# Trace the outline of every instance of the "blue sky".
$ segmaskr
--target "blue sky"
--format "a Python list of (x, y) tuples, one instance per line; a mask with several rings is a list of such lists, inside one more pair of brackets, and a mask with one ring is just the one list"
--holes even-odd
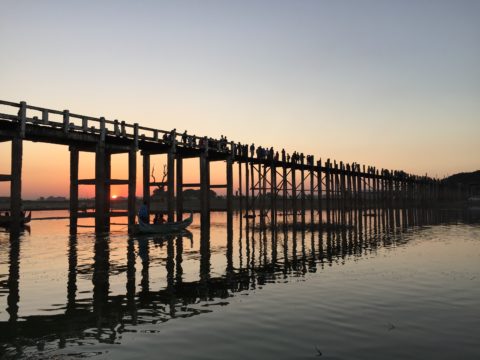
[(313, 154), (318, 157), (356, 162), (436, 176), (480, 169), (480, 1), (115, 1), (1, 1), (0, 24), (0, 99), (12, 101), (26, 101), (31, 104), (135, 122), (163, 129), (188, 129), (191, 133), (214, 136), (226, 135), (234, 140)]

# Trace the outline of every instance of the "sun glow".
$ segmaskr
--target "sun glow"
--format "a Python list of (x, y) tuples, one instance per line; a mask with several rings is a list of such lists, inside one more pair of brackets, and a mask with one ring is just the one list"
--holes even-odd
[(115, 194), (111, 196), (112, 197), (110, 198), (114, 200), (118, 198), (118, 195), (115, 195)]

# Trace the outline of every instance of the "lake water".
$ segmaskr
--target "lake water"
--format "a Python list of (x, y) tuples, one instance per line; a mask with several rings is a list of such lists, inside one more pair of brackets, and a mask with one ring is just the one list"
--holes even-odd
[[(347, 214), (351, 226), (300, 230), (295, 227), (264, 227), (235, 215), (231, 226), (227, 226), (226, 213), (212, 213), (210, 228), (201, 230), (197, 214), (188, 235), (169, 238), (137, 236), (130, 237), (126, 234), (125, 219), (115, 217), (109, 237), (94, 236), (92, 227), (80, 227), (77, 237), (68, 236), (68, 219), (33, 220), (30, 229), (16, 238), (0, 230), (0, 358), (46, 358), (183, 359), (480, 359), (480, 222), (477, 214), (418, 210)], [(34, 217), (61, 217), (69, 214), (58, 212), (35, 212)], [(91, 225), (91, 219), (81, 219), (80, 224)]]

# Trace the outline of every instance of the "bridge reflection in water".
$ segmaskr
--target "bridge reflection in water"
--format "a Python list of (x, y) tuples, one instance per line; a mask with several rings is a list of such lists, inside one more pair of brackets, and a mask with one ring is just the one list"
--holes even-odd
[[(54, 315), (29, 315), (19, 316), (20, 261), (22, 240), (10, 234), (8, 261), (8, 278), (1, 282), (0, 297), (7, 295), (7, 307), (8, 319), (0, 322), (0, 343), (4, 350), (26, 346), (65, 346), (67, 342), (87, 339), (110, 343), (116, 342), (123, 331), (131, 331), (136, 324), (164, 322), (179, 317), (188, 317), (212, 311), (212, 307), (204, 306), (213, 301), (226, 305), (229, 297), (277, 282), (283, 282), (323, 269), (325, 265), (340, 265), (355, 258), (373, 254), (381, 247), (397, 246), (401, 242), (407, 242), (410, 237), (400, 236), (409, 229), (448, 221), (448, 214), (426, 209), (388, 209), (371, 212), (351, 211), (345, 214), (345, 226), (324, 224), (308, 226), (263, 226), (251, 219), (243, 219), (238, 216), (225, 227), (219, 227), (226, 235), (226, 244), (220, 248), (221, 255), (226, 257), (224, 273), (212, 272), (212, 254), (220, 255), (218, 248), (212, 249), (210, 238), (212, 229), (219, 231), (217, 226), (198, 229), (200, 235), (198, 239), (190, 233), (167, 237), (143, 236), (125, 236), (127, 254), (120, 260), (111, 258), (112, 238), (96, 235), (93, 250), (93, 263), (80, 269), (78, 263), (78, 235), (70, 236), (68, 242), (68, 272), (66, 304), (57, 306), (63, 311)], [(188, 255), (198, 270), (198, 280), (186, 282), (184, 274), (184, 252), (199, 241), (199, 251)], [(121, 273), (126, 274), (125, 294), (111, 295), (110, 276)], [(91, 299), (79, 298), (77, 283), (79, 276), (91, 278), (93, 286)], [(166, 271), (166, 279), (152, 279), (151, 267), (162, 265)], [(166, 262), (151, 252), (158, 247), (166, 257)], [(152, 286), (152, 280), (164, 283), (163, 287)], [(234, 223), (237, 232), (234, 238)], [(115, 237), (115, 245), (120, 240)], [(61, 300), (55, 299), (57, 305)]]

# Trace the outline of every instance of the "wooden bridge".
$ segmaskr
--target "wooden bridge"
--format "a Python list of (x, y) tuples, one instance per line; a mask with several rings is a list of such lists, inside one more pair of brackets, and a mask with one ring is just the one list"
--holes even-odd
[[(457, 190), (448, 189), (437, 179), (352, 163), (346, 164), (342, 162), (314, 160), (313, 156), (279, 154), (272, 149), (259, 151), (246, 145), (229, 141), (178, 133), (174, 130), (166, 131), (120, 121), (77, 114), (66, 110), (55, 110), (19, 103), (0, 101), (0, 141), (11, 141), (11, 174), (0, 174), (0, 181), (9, 181), (11, 185), (10, 200), (10, 211), (17, 224), (21, 216), (21, 185), (23, 140), (70, 146), (70, 226), (72, 233), (76, 232), (78, 216), (78, 185), (95, 185), (95, 227), (97, 232), (108, 231), (111, 213), (110, 206), (110, 185), (128, 185), (128, 211), (119, 215), (128, 215), (129, 228), (134, 227), (136, 211), (136, 183), (137, 151), (141, 152), (143, 163), (143, 200), (150, 206), (150, 188), (158, 186), (166, 188), (168, 221), (181, 218), (183, 211), (183, 189), (188, 188), (199, 188), (201, 196), (200, 202), (202, 222), (209, 221), (210, 203), (210, 189), (226, 188), (226, 210), (230, 215), (234, 208), (233, 174), (234, 164), (238, 164), (238, 206), (248, 217), (256, 213), (268, 215), (273, 223), (279, 213), (284, 215), (289, 213), (304, 215), (308, 210), (312, 219), (317, 213), (321, 222), (324, 215), (329, 223), (332, 211), (431, 204), (441, 199), (451, 199), (459, 195)], [(151, 182), (150, 177), (150, 155), (167, 154), (167, 182)], [(79, 179), (78, 172), (79, 155), (81, 151), (95, 153), (95, 179)], [(128, 153), (128, 179), (111, 179), (111, 154)], [(183, 159), (199, 158), (200, 183), (183, 183)], [(226, 184), (210, 184), (210, 162), (226, 161)]]

